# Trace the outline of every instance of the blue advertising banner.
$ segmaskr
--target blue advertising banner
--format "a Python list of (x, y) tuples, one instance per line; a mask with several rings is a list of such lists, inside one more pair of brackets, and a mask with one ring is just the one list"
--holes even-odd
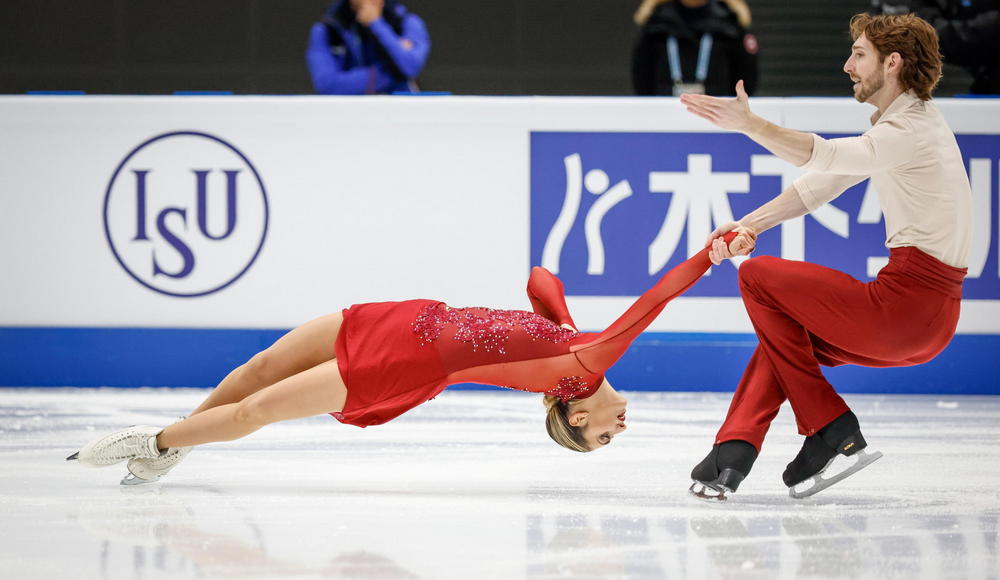
[[(545, 266), (562, 278), (569, 296), (635, 296), (645, 291), (668, 269), (698, 251), (716, 225), (739, 218), (771, 199), (803, 172), (781, 160), (742, 135), (729, 133), (655, 133), (531, 132), (531, 264)], [(823, 264), (863, 280), (871, 280), (887, 261), (884, 226), (876, 192), (867, 179), (809, 215), (782, 224), (758, 239), (756, 255), (771, 255)], [(973, 187), (975, 228), (964, 295), (966, 299), (1000, 299), (997, 242), (998, 159), (1000, 155), (1000, 135), (958, 135), (958, 140)], [(738, 296), (735, 266), (715, 268), (687, 293), (693, 296)], [(823, 134), (827, 138), (845, 135)]]

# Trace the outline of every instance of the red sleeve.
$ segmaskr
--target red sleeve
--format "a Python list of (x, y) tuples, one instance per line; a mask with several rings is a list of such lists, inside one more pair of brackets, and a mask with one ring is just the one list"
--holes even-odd
[[(668, 302), (681, 294), (701, 278), (711, 265), (708, 253), (710, 248), (706, 247), (690, 258), (668, 271), (653, 287), (638, 298), (634, 304), (604, 331), (596, 335), (594, 340), (572, 347), (582, 365), (590, 371), (596, 373), (603, 373), (618, 360), (637, 337), (662, 311)], [(736, 235), (735, 231), (725, 234), (724, 239), (729, 244)]]
[(532, 268), (527, 287), (527, 294), (534, 312), (560, 325), (569, 324), (575, 329), (577, 328), (568, 310), (565, 300), (563, 284), (558, 278), (545, 268), (537, 266)]

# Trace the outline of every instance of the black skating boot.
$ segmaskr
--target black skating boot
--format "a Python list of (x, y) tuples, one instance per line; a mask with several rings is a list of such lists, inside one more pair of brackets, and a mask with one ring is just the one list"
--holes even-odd
[(758, 454), (756, 448), (748, 442), (741, 440), (731, 440), (713, 446), (711, 451), (692, 471), (691, 476), (694, 481), (690, 489), (691, 493), (703, 499), (711, 499), (725, 502), (727, 493), (734, 493), (745, 478), (749, 473)]
[[(806, 438), (798, 454), (787, 466), (783, 474), (783, 481), (790, 489), (791, 497), (800, 498), (814, 494), (855, 473), (880, 457), (882, 453), (876, 452), (872, 454), (862, 452), (867, 446), (855, 414), (851, 411), (847, 411), (813, 435)], [(837, 475), (827, 479), (821, 477), (837, 455), (852, 456), (860, 452), (859, 460), (851, 467)], [(816, 478), (815, 484), (803, 491), (797, 493), (793, 487), (811, 478)]]

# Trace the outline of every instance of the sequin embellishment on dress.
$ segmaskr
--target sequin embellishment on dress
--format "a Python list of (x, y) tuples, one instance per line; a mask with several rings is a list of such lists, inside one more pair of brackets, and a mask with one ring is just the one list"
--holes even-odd
[(557, 387), (545, 391), (546, 395), (557, 397), (564, 402), (577, 398), (591, 389), (591, 385), (584, 380), (579, 376), (569, 376), (567, 377), (562, 377), (559, 382)]
[(504, 347), (515, 328), (521, 328), (529, 337), (558, 344), (566, 342), (576, 337), (579, 333), (559, 326), (542, 316), (531, 312), (512, 310), (501, 310), (486, 308), (452, 308), (442, 304), (435, 304), (424, 307), (413, 324), (413, 330), (425, 344), (438, 340), (445, 326), (450, 324), (457, 327), (453, 339), (471, 344), (473, 351), (483, 350), (487, 352), (495, 351), (505, 355)]
[(542, 389), (517, 387), (506, 385), (496, 385), (500, 387), (513, 390), (541, 393), (548, 396), (554, 396), (565, 402), (570, 400), (579, 398), (583, 395), (589, 392), (592, 388), (591, 384), (586, 382), (581, 376), (568, 376), (561, 378), (556, 386), (546, 390)]

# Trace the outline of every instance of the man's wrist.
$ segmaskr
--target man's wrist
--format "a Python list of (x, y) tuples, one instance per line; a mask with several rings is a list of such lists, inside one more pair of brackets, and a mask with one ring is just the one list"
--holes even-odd
[(759, 219), (755, 219), (754, 212), (751, 212), (736, 222), (738, 226), (747, 232), (754, 240), (763, 229), (768, 229), (761, 224)]
[(751, 137), (754, 135), (758, 135), (764, 131), (768, 124), (767, 120), (753, 113), (749, 113), (750, 118), (746, 126), (742, 132), (746, 135)]

